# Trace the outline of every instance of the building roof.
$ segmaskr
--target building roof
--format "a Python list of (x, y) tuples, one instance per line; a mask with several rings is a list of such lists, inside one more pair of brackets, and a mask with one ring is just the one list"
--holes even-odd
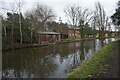
[(76, 29), (74, 30), (79, 30), (81, 28), (78, 27), (76, 28), (68, 28), (70, 31), (70, 29), (72, 30)]
[(47, 32), (36, 32), (39, 34), (59, 34), (61, 33), (51, 32), (45, 31)]

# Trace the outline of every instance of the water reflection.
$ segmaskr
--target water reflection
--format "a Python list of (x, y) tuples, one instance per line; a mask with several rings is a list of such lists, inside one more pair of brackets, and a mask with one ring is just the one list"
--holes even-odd
[(81, 61), (92, 57), (94, 52), (96, 51), (106, 44), (110, 42), (116, 40), (112, 38), (108, 39), (104, 39), (100, 40), (99, 39), (93, 40), (85, 40), (78, 42), (67, 43), (61, 44), (52, 45), (40, 47), (34, 48), (30, 48), (18, 50), (15, 50), (7, 52), (3, 52), (2, 58), (3, 64), (2, 63), (3, 70), (2, 75), (3, 77), (12, 78), (45, 78), (49, 77), (50, 78), (62, 78), (67, 76), (67, 74), (74, 70), (74, 69), (80, 65)]

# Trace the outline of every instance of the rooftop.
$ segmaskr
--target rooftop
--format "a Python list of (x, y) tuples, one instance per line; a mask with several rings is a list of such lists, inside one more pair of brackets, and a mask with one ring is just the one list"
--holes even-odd
[(49, 32), (45, 31), (47, 32), (36, 32), (39, 34), (61, 34), (59, 33), (53, 32)]

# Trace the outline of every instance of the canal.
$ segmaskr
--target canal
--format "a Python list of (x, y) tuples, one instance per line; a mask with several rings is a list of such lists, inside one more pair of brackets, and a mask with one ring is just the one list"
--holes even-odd
[(98, 50), (106, 44), (112, 41), (113, 41), (117, 40), (113, 38), (108, 38), (110, 39), (98, 40), (100, 39), (90, 40), (86, 40), (78, 42), (74, 42), (61, 44), (57, 44), (46, 46), (31, 48), (27, 48), (18, 50), (14, 50), (3, 52), (2, 57), (2, 76), (8, 78), (62, 78), (67, 77), (68, 74), (72, 71), (79, 66), (80, 66), (81, 61), (91, 58), (97, 50)]

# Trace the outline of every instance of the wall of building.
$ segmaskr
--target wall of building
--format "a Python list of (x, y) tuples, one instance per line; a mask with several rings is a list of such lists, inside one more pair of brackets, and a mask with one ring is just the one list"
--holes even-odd
[(62, 40), (60, 39), (60, 35), (56, 34), (58, 35), (54, 35), (50, 34), (51, 35), (47, 34), (38, 34), (36, 40), (37, 38), (38, 43), (53, 43), (57, 41), (58, 41)]
[[(73, 29), (69, 29), (68, 32), (68, 38), (73, 39), (74, 39), (74, 30)], [(75, 30), (75, 37), (76, 39), (80, 39), (80, 32), (77, 30)]]

